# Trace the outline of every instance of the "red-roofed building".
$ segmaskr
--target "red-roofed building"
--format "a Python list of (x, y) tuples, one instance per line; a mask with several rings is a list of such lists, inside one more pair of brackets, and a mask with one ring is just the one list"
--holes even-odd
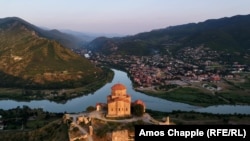
[(210, 80), (216, 82), (216, 81), (220, 81), (221, 79), (219, 75), (212, 75), (210, 78)]

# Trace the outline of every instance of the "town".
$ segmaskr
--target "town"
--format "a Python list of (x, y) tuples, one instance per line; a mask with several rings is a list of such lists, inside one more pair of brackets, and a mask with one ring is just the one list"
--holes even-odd
[[(249, 73), (250, 69), (249, 65), (238, 63), (240, 62), (231, 62), (227, 60), (232, 56), (229, 53), (214, 51), (210, 49), (203, 46), (200, 46), (195, 48), (188, 47), (184, 48), (175, 55), (173, 55), (166, 49), (170, 53), (163, 55), (157, 54), (150, 56), (119, 55), (118, 54), (106, 56), (102, 54), (83, 51), (78, 51), (79, 54), (84, 55), (97, 65), (105, 65), (121, 69), (127, 72), (134, 84), (137, 89), (144, 89), (149, 88), (152, 90), (168, 90), (180, 86), (186, 86), (191, 85), (195, 83), (199, 83), (199, 86), (204, 88), (204, 87), (213, 92), (218, 91), (223, 88), (215, 84), (223, 79), (225, 81), (235, 80), (244, 81), (245, 76), (240, 74)], [(209, 83), (213, 83), (213, 85), (209, 85)]]

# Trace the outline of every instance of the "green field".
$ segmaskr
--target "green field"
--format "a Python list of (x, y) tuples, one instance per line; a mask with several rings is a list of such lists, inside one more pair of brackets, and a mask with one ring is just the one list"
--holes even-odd
[(182, 87), (178, 88), (168, 92), (161, 92), (143, 91), (143, 92), (148, 95), (157, 97), (162, 98), (168, 100), (185, 103), (198, 106), (205, 106), (203, 107), (214, 105), (229, 104), (242, 103), (246, 103), (244, 104), (250, 103), (250, 95), (248, 94), (243, 95), (239, 96), (239, 94), (237, 94), (230, 92), (230, 94), (226, 95), (226, 93), (216, 93), (214, 94), (208, 93), (203, 90), (197, 88), (189, 87)]

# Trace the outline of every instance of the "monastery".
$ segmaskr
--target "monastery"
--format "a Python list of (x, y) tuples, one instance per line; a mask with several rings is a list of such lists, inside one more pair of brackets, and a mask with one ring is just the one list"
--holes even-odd
[(127, 92), (126, 86), (120, 83), (117, 83), (111, 87), (111, 94), (107, 96), (107, 103), (97, 103), (96, 106), (96, 110), (99, 111), (103, 109), (107, 109), (107, 112), (106, 117), (127, 117), (131, 116), (131, 108), (136, 105), (139, 104), (143, 106), (144, 113), (146, 108), (144, 102), (140, 100), (136, 100), (136, 101), (132, 103), (131, 101), (131, 97)]

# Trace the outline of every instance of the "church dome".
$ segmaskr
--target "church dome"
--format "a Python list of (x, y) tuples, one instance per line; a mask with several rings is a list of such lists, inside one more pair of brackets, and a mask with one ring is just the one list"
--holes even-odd
[(127, 89), (125, 88), (127, 87), (122, 84), (118, 83), (114, 85), (110, 88), (113, 90), (122, 90)]
[(141, 100), (137, 100), (132, 104), (136, 105), (139, 104), (145, 106), (145, 103)]

